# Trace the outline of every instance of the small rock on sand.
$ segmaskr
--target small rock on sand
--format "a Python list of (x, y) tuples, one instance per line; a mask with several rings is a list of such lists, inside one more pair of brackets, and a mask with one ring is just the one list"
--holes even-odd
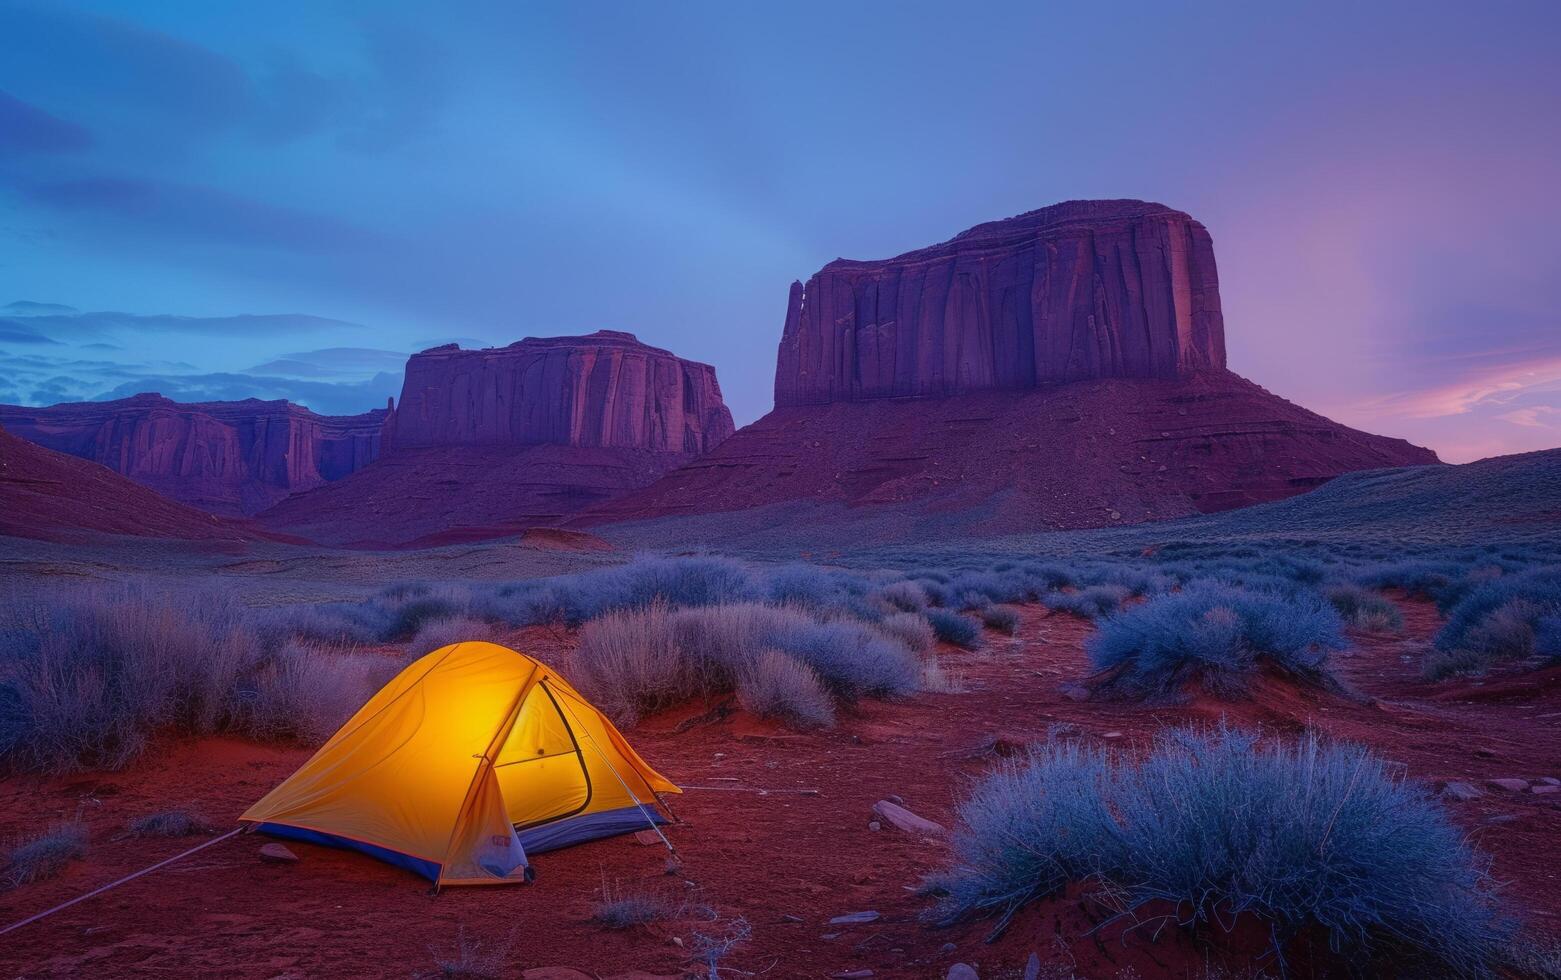
[(1023, 976), (1023, 980), (1038, 980), (1041, 968), (1041, 963), (1038, 954), (1032, 951), (1027, 960)]
[(1500, 789), (1512, 792), (1522, 792), (1529, 788), (1529, 784), (1527, 780), (1515, 778), (1501, 778), (1488, 780), (1489, 784)]
[(837, 980), (864, 980), (875, 975), (871, 969), (861, 969), (850, 971), (841, 972), (831, 975)]
[(880, 913), (876, 911), (862, 911), (838, 916), (828, 920), (828, 925), (849, 925), (870, 923), (876, 921), (880, 918)]
[(291, 864), (299, 862), (299, 857), (283, 844), (272, 842), (261, 846), (258, 853), (261, 861), (269, 863), (284, 864)]
[(1062, 696), (1071, 701), (1080, 702), (1089, 701), (1091, 694), (1090, 689), (1081, 684), (1068, 682), (1058, 686), (1058, 691)]
[(656, 831), (650, 830), (643, 830), (634, 833), (634, 840), (639, 844), (649, 846), (659, 845), (661, 842), (661, 837)]
[(940, 824), (919, 816), (900, 806), (886, 799), (874, 804), (873, 811), (886, 822), (905, 832), (935, 836), (944, 834), (945, 830)]
[(1450, 781), (1443, 787), (1441, 792), (1443, 796), (1458, 801), (1468, 801), (1478, 798), (1483, 795), (1482, 791), (1471, 783), (1464, 781)]
[(953, 964), (950, 968), (946, 976), (946, 980), (979, 980), (979, 975), (973, 967), (962, 962)]

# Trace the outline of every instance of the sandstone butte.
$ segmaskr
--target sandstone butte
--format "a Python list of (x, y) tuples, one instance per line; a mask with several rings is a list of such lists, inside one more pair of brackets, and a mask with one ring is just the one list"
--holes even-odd
[(529, 338), (502, 348), (465, 350), (453, 345), (426, 350), (409, 359), (401, 398), (384, 422), (381, 458), (346, 478), (289, 498), (259, 516), (266, 526), (331, 544), (363, 546), (429, 544), (516, 532), (529, 527), (557, 524), (583, 509), (648, 484), (670, 470), (718, 447), (734, 430), (713, 368), (641, 343), (629, 332), (601, 331), (578, 337)]
[(1119, 200), (1070, 202), (977, 226), (943, 243), (880, 261), (834, 260), (790, 292), (777, 359), (774, 410), (708, 454), (651, 485), (582, 514), (582, 525), (688, 516), (702, 519), (696, 534), (736, 535), (781, 518), (741, 513), (776, 506), (814, 505), (809, 523), (850, 522), (864, 535), (892, 538), (921, 533), (1001, 533), (1166, 519), (1275, 499), (1305, 491), (1345, 471), (1437, 462), (1434, 453), (1403, 441), (1357, 431), (1303, 409), (1228, 371), (1214, 247), (1208, 231), (1187, 214), (1154, 203)]
[(0, 406), (0, 421), (12, 434), (57, 451), (96, 462), (170, 498), (208, 512), (230, 516), (253, 514), (296, 492), (313, 488), (361, 468), (377, 456), (384, 409), (346, 417), (321, 416), (284, 400), (178, 403), (154, 393), (114, 401), (71, 403), (42, 408)]
[(792, 284), (776, 371), (775, 402), (778, 407), (900, 396), (946, 395), (986, 389), (1028, 390), (1043, 384), (1101, 378), (1177, 378), (1225, 366), (1224, 330), (1212, 240), (1205, 227), (1184, 213), (1143, 201), (1073, 201), (974, 227), (944, 243), (876, 262), (836, 259), (803, 283)]
[(733, 424), (711, 365), (680, 359), (668, 351), (642, 344), (631, 333), (603, 330), (584, 336), (525, 339), (503, 348), (464, 350), (453, 344), (420, 352), (409, 359), (400, 403), (385, 422), (385, 450), (465, 445), (555, 445), (612, 449), (619, 448), (686, 455), (706, 453), (732, 434)]

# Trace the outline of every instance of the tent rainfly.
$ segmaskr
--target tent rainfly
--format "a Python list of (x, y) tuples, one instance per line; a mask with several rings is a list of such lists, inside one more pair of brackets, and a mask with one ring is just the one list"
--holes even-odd
[(379, 691), (302, 767), (243, 814), (241, 820), (254, 829), (277, 836), (355, 849), (428, 877), (437, 885), (491, 884), (530, 880), (527, 855), (664, 823), (656, 795), (681, 791), (644, 762), (607, 718), (553, 670), (524, 654), (487, 642), (463, 642), (438, 649), (415, 661)]

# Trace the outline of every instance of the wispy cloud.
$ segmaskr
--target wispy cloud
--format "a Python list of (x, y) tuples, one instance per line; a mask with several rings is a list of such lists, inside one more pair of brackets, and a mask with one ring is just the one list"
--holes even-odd
[(85, 127), (57, 117), (4, 91), (0, 91), (0, 153), (59, 153), (86, 150), (94, 144), (91, 134)]
[(1527, 361), (1480, 368), (1467, 372), (1455, 380), (1425, 389), (1402, 392), (1367, 402), (1368, 410), (1415, 419), (1439, 418), (1468, 414), (1477, 410), (1506, 406), (1521, 398), (1532, 396), (1554, 396), (1561, 392), (1561, 355), (1546, 355)]

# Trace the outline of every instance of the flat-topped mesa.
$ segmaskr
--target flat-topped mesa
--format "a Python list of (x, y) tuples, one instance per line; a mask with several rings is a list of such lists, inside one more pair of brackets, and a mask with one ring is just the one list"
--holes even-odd
[(933, 396), (988, 389), (1025, 389), (1048, 383), (1098, 378), (1178, 378), (1226, 366), (1223, 326), (1212, 240), (1204, 226), (1184, 213), (1154, 203), (1114, 200), (1068, 202), (970, 228), (949, 241), (881, 261), (834, 260), (803, 284), (793, 283), (777, 365), (775, 399), (777, 406), (911, 396)]
[(597, 448), (622, 448), (695, 455), (709, 451), (733, 433), (732, 417), (722, 398), (714, 368), (641, 343), (630, 333), (602, 330), (580, 337), (528, 338), (502, 348), (464, 350), (453, 344), (424, 351), (409, 359), (400, 403), (387, 420), (384, 432), (386, 451), (450, 445), (561, 445)]
[(182, 404), (153, 393), (113, 401), (69, 403), (46, 407), (0, 406), (0, 422), (14, 434), (56, 451), (91, 460), (174, 499), (216, 514), (254, 514), (289, 494), (321, 485), (365, 466), (378, 455), (384, 409), (345, 417), (322, 416), (286, 400), (248, 400)]

